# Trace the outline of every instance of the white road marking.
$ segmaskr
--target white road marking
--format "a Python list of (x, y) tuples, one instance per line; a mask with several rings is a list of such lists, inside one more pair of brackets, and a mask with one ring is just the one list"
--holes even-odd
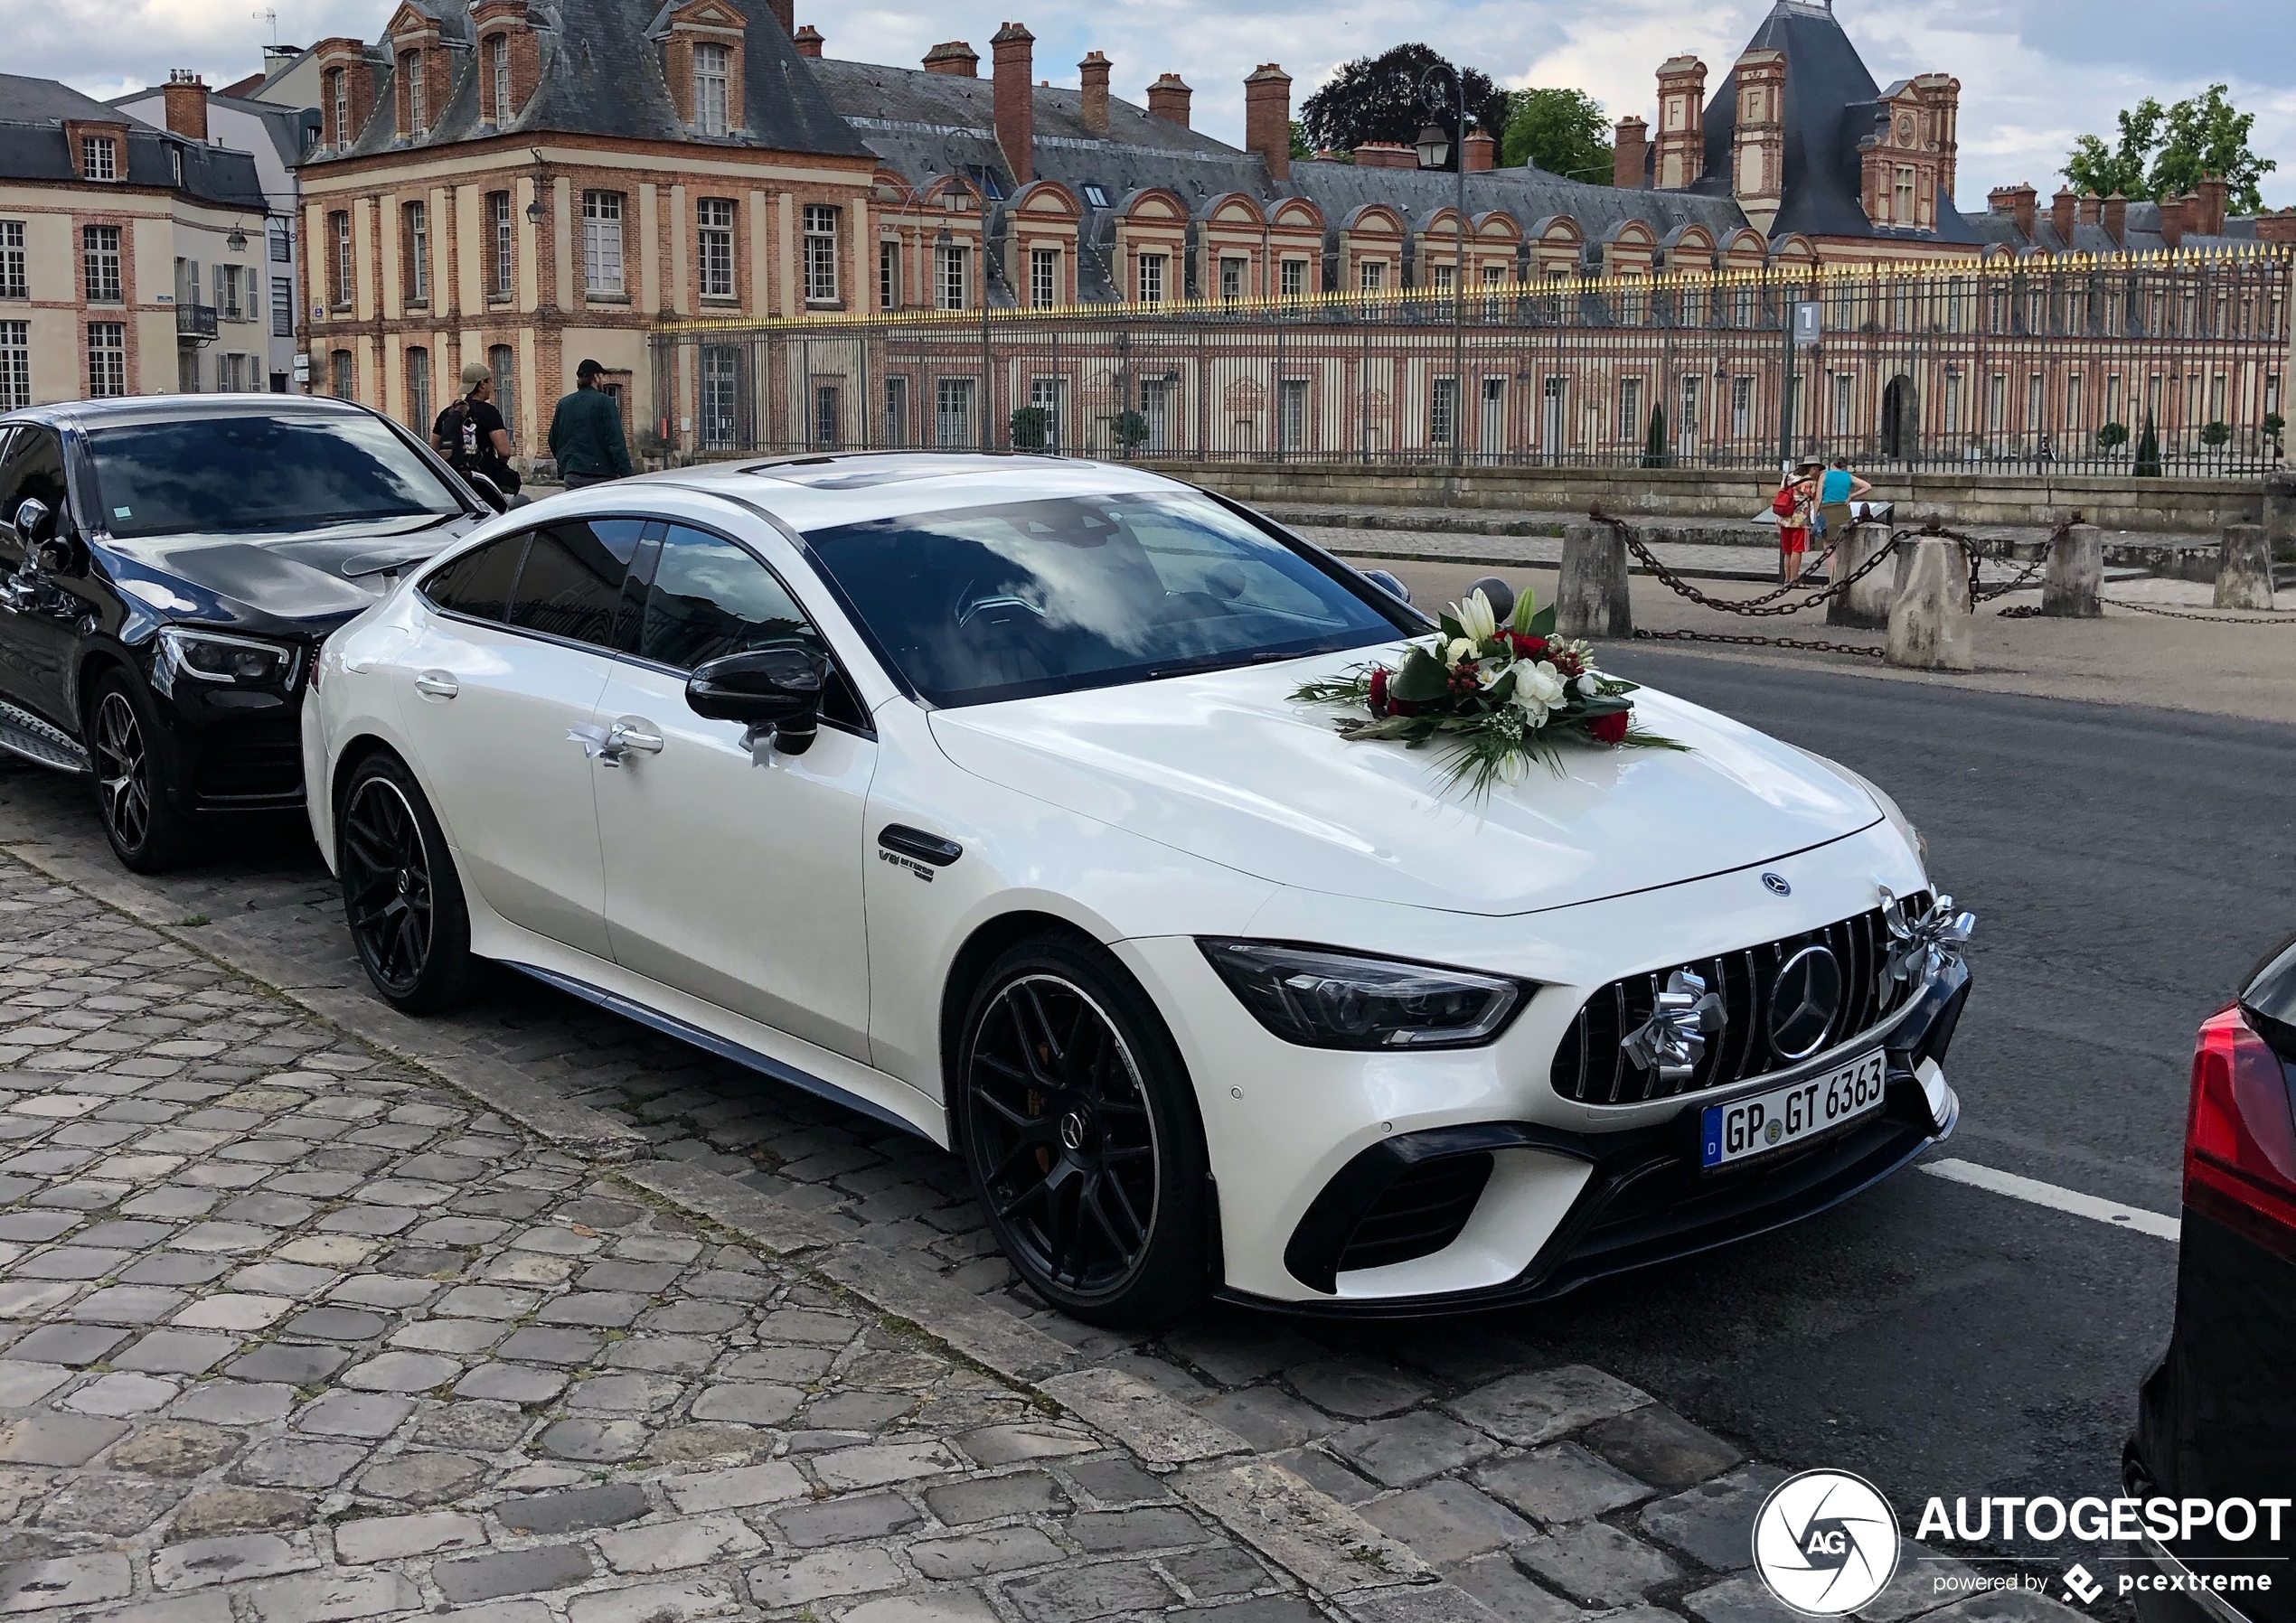
[(1919, 1169), (1933, 1176), (2176, 1243), (2180, 1240), (2181, 1224), (2178, 1218), (2118, 1202), (2114, 1202), (1960, 1159), (1949, 1159), (1919, 1162)]

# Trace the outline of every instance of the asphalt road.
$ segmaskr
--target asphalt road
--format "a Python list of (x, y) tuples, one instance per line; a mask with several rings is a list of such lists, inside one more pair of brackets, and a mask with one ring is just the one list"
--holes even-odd
[[(1891, 793), (1929, 839), (1935, 877), (1981, 920), (1971, 958), (1978, 981), (1947, 1067), (1964, 1107), (1956, 1139), (1934, 1152), (2175, 1215), (2192, 1031), (2266, 948), (2296, 924), (2287, 877), (2296, 838), (2296, 728), (2140, 708), (2076, 704), (1736, 662), (1644, 647), (1606, 652), (1608, 667), (1749, 722), (1858, 770)], [(1879, 1484), (1910, 1522), (1929, 1496), (2113, 1494), (2138, 1384), (2166, 1342), (2176, 1284), (2174, 1243), (1909, 1171), (1822, 1218), (1743, 1246), (1591, 1288), (1510, 1323), (1523, 1340), (1614, 1370), (1782, 1466), (1853, 1468)]]

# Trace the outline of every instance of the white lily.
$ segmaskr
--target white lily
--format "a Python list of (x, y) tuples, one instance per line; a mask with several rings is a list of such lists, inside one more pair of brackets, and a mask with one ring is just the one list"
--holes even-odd
[(1496, 614), (1483, 591), (1477, 589), (1463, 602), (1453, 605), (1454, 614), (1468, 638), (1477, 644), (1494, 637), (1497, 628)]
[(1586, 672), (1575, 679), (1573, 686), (1578, 697), (1589, 699), (1599, 698), (1602, 694), (1598, 679), (1591, 672)]
[(1445, 664), (1454, 668), (1475, 658), (1478, 644), (1467, 636), (1450, 640), (1445, 651)]

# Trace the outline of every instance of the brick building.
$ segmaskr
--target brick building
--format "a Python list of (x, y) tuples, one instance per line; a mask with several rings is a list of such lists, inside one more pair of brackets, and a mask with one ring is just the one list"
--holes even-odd
[[(0, 408), (58, 399), (170, 391), (198, 377), (210, 348), (262, 359), (267, 202), (250, 155), (151, 127), (53, 81), (0, 74)], [(266, 387), (250, 368), (245, 388)]]

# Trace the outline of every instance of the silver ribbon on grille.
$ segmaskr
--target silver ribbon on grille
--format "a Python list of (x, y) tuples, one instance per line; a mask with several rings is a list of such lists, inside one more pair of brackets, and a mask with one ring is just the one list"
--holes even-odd
[(1703, 1055), (1708, 1037), (1721, 1032), (1727, 1017), (1720, 997), (1708, 990), (1703, 978), (1682, 969), (1672, 971), (1650, 1018), (1622, 1040), (1622, 1050), (1638, 1067), (1654, 1072), (1661, 1081), (1677, 1082), (1689, 1078)]
[(1882, 915), (1890, 938), (1884, 973), (1891, 980), (1905, 982), (1924, 981), (1959, 961), (1977, 923), (1973, 912), (1954, 913), (1953, 897), (1941, 894), (1919, 917), (1909, 917), (1904, 903), (1886, 886), (1880, 891)]

